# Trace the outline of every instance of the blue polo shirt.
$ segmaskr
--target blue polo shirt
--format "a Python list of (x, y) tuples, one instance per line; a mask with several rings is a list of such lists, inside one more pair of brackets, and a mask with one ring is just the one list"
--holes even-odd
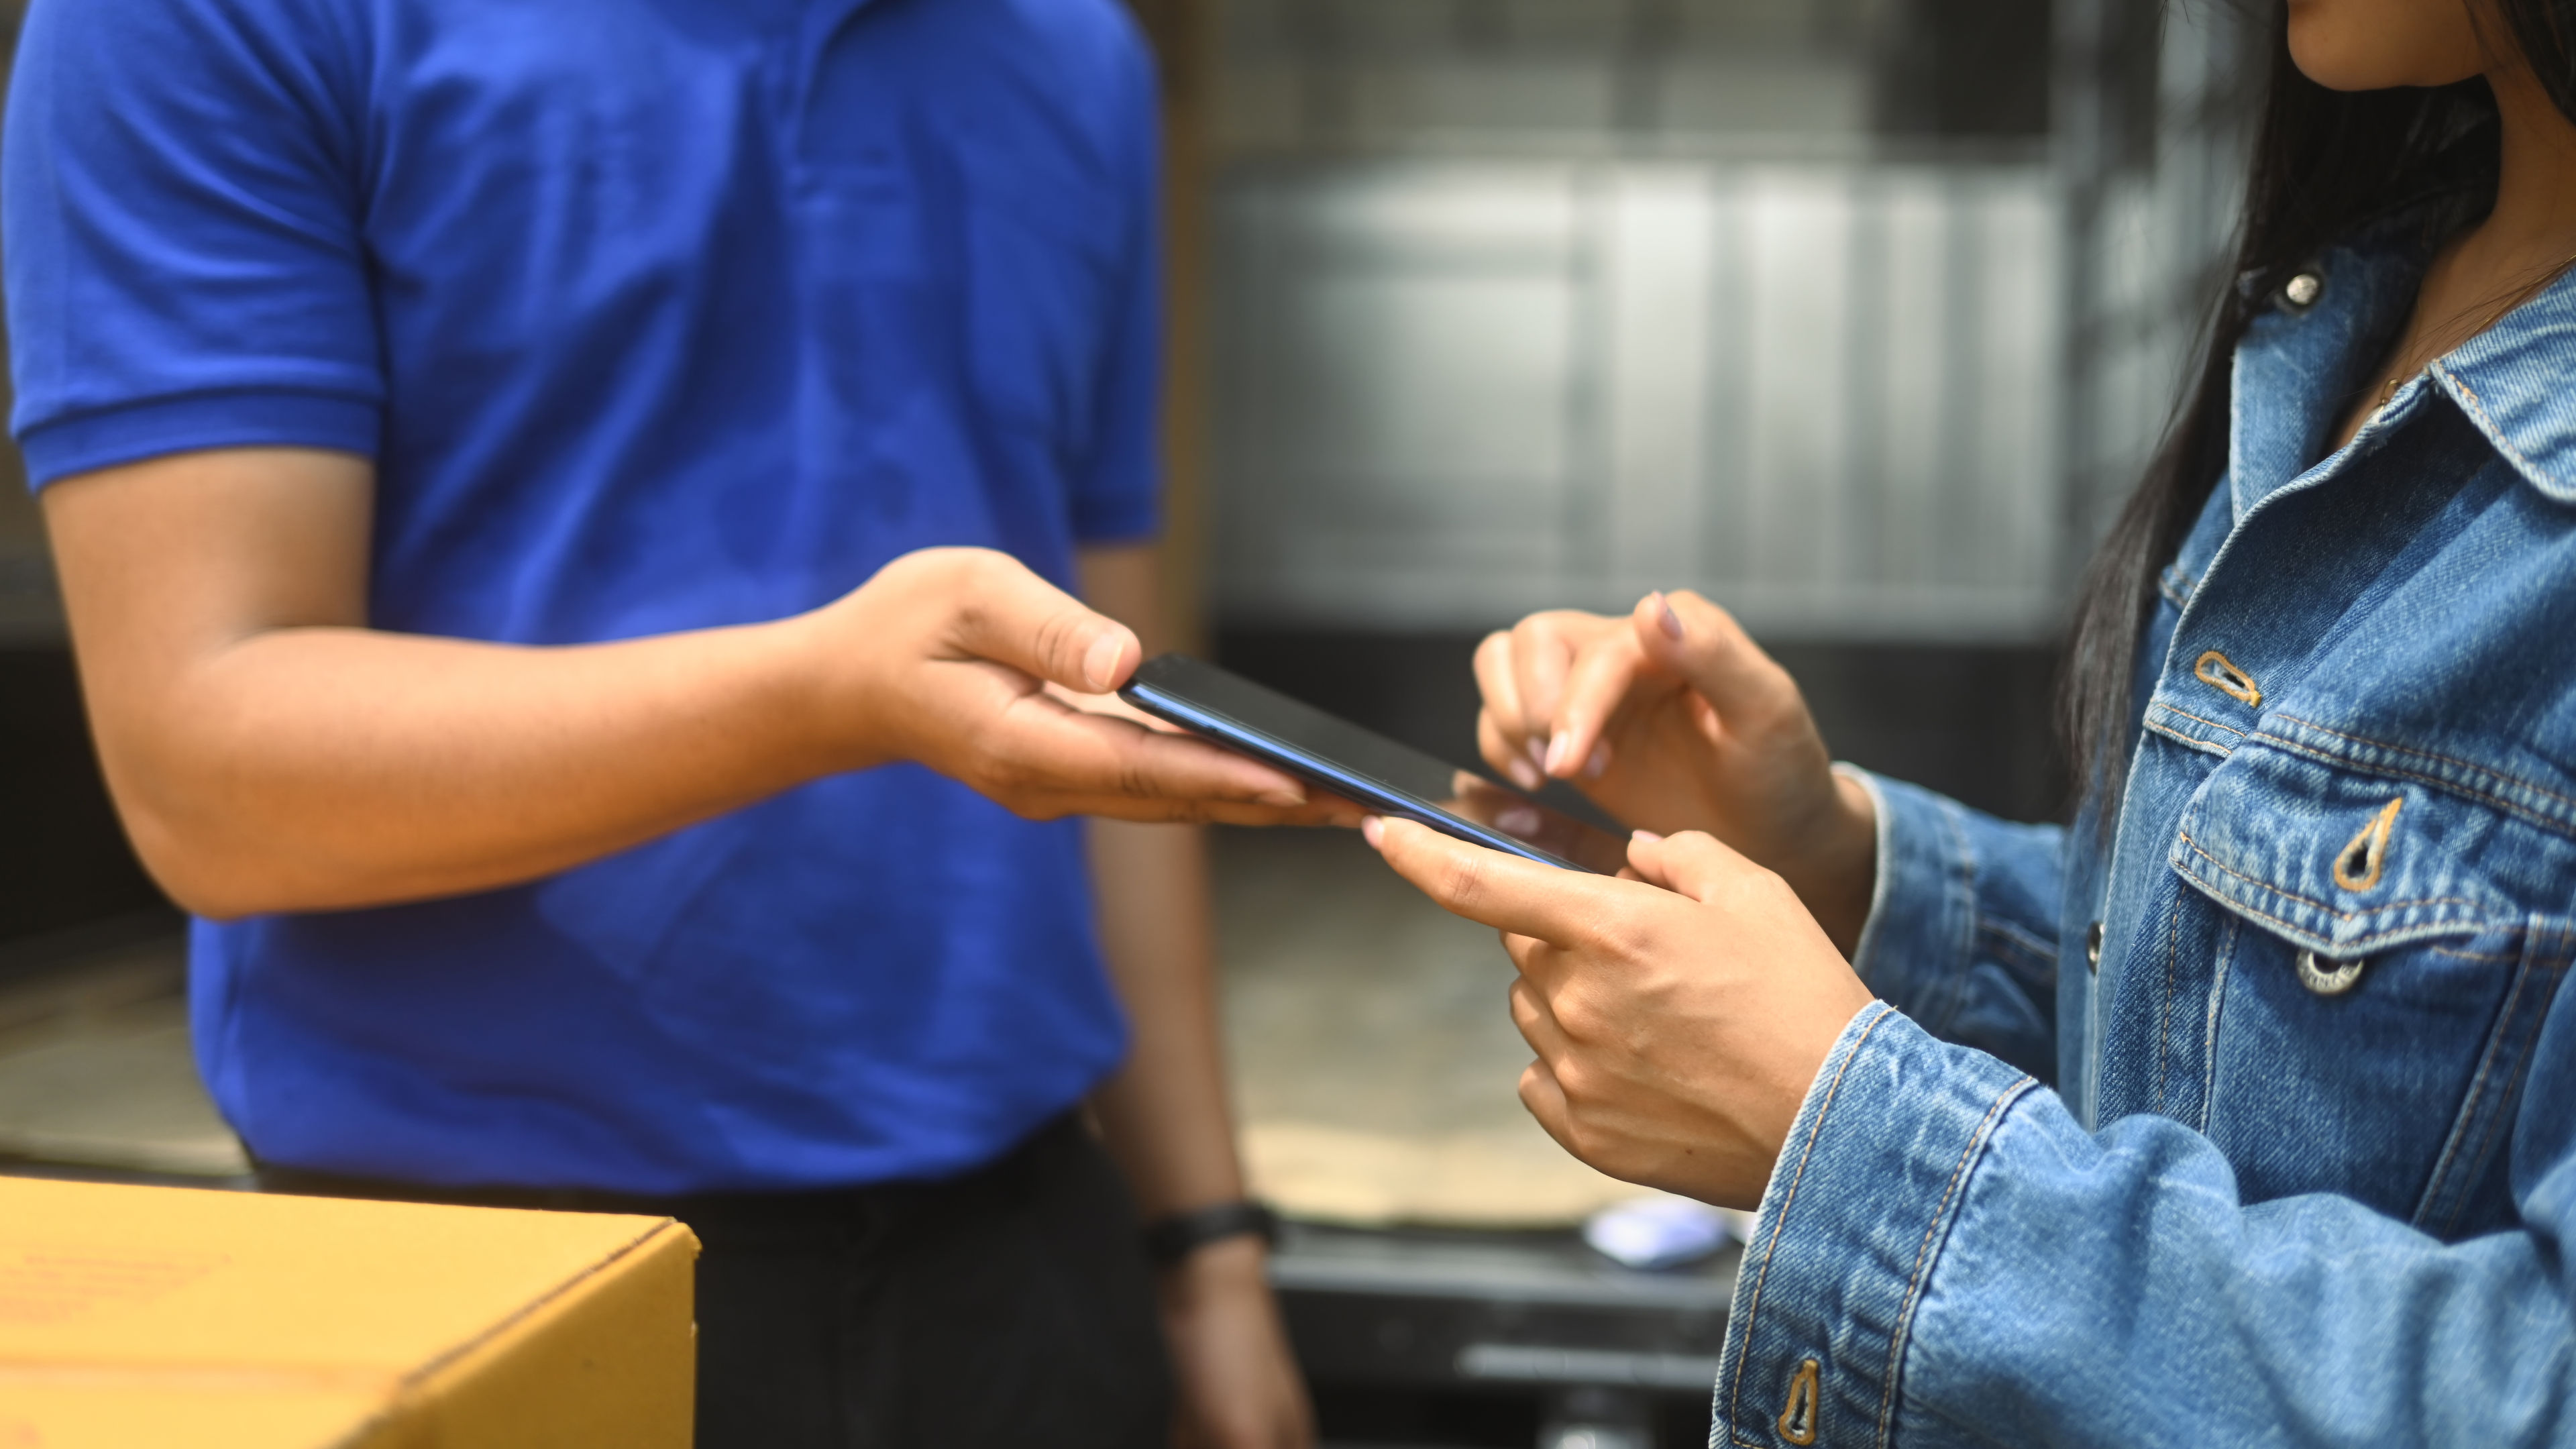
[[(1149, 58), (1114, 0), (36, 0), (25, 29), (6, 121), (4, 240), (18, 435), (36, 484), (173, 450), (295, 444), (368, 455), (377, 469), (370, 619), (381, 629), (551, 646), (773, 619), (833, 600), (901, 552), (945, 543), (1000, 547), (1064, 584), (1079, 542), (1140, 539), (1155, 527), (1155, 111)], [(1124, 1052), (1124, 1023), (1097, 954), (1078, 824), (1031, 824), (918, 767), (831, 778), (562, 875), (510, 889), (400, 907), (195, 924), (192, 957), (196, 1048), (219, 1105), (258, 1156), (281, 1165), (433, 1183), (579, 1186), (639, 1192), (800, 1188), (949, 1173), (987, 1159), (1080, 1097)]]

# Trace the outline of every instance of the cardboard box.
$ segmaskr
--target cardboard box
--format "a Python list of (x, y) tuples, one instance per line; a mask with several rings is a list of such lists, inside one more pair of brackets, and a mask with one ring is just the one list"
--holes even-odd
[(691, 1440), (694, 1397), (693, 1235), (671, 1219), (477, 1209), (0, 1178), (0, 1449), (517, 1449), (683, 1449)]

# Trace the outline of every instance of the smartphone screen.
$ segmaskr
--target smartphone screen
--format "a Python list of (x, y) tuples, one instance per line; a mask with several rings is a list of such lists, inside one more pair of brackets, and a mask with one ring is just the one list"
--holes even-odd
[(1626, 863), (1626, 839), (1554, 810), (1518, 792), (1202, 661), (1168, 653), (1142, 663), (1120, 696), (1140, 709), (1262, 760), (1376, 811), (1408, 818), (1462, 839), (1555, 866), (1615, 875)]

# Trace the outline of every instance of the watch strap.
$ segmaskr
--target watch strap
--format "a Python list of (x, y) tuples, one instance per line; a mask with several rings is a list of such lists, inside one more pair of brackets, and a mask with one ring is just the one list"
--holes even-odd
[(1238, 1236), (1259, 1236), (1266, 1243), (1276, 1243), (1279, 1224), (1278, 1216), (1265, 1204), (1248, 1200), (1214, 1204), (1160, 1217), (1142, 1228), (1142, 1241), (1148, 1259), (1156, 1269), (1173, 1267), (1203, 1247)]

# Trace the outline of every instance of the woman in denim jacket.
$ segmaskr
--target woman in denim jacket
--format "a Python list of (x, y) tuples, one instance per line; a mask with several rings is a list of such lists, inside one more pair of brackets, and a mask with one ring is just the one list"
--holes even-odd
[(1716, 1444), (2576, 1443), (2576, 994), (2561, 991), (2576, 951), (2576, 275), (2576, 0), (2290, 0), (2250, 192), (2240, 281), (2223, 306), (2195, 398), (2090, 576), (2070, 676), (2088, 803), (2071, 830), (2008, 825), (1911, 787), (1832, 767), (1794, 686), (1717, 608), (1689, 594), (1650, 597), (1628, 618), (1542, 614), (1479, 651), (1485, 753), (1526, 785), (1563, 777), (1636, 826), (1632, 882), (1552, 871), (1389, 820), (1368, 830), (1395, 867), (1455, 911), (1502, 928), (1517, 966), (1512, 1012), (1536, 1052), (1521, 1096), (1565, 1147), (1612, 1175), (1758, 1211), (1716, 1385)]

